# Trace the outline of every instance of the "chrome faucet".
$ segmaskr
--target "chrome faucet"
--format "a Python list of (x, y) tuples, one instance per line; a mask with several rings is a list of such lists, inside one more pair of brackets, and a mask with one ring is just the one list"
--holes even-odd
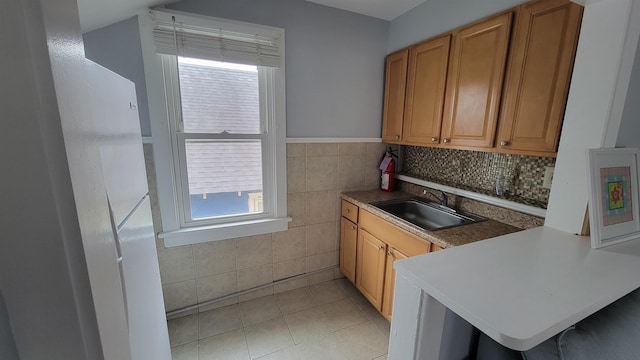
[(440, 205), (444, 206), (448, 206), (448, 197), (444, 191), (441, 191), (441, 195), (443, 196), (440, 197), (432, 192), (425, 189), (424, 191), (423, 189), (423, 195), (425, 195), (429, 194), (435, 198), (439, 201)]

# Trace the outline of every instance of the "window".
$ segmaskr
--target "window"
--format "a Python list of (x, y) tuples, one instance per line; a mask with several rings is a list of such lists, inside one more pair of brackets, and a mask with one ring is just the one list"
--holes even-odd
[(157, 144), (154, 133), (154, 146), (169, 146), (171, 155), (172, 188), (167, 191), (159, 188), (159, 196), (168, 206), (161, 207), (164, 232), (159, 236), (164, 237), (166, 246), (178, 245), (285, 230), (287, 226), (286, 207), (286, 169), (284, 105), (283, 30), (163, 10), (151, 12), (155, 19), (154, 40), (157, 51), (162, 60), (168, 116), (168, 137), (170, 144)]

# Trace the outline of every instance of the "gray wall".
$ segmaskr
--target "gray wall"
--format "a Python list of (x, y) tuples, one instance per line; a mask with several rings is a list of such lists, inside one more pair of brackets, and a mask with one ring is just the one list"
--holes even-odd
[(142, 136), (151, 136), (151, 132), (149, 112), (139, 31), (137, 16), (100, 29), (95, 30), (84, 34), (85, 56), (89, 59), (113, 71), (135, 83), (138, 103), (138, 108), (141, 125)]
[(384, 59), (386, 54), (389, 22), (298, 0), (186, 0), (169, 6), (178, 10), (284, 28), (286, 42), (287, 137), (345, 137), (380, 138), (383, 89)]
[(640, 45), (636, 50), (636, 54), (632, 71), (620, 127), (616, 144), (617, 147), (640, 147)]
[(388, 48), (391, 52), (467, 24), (525, 2), (524, 0), (494, 0), (488, 1), (466, 0), (428, 0), (415, 8), (391, 21), (390, 28)]

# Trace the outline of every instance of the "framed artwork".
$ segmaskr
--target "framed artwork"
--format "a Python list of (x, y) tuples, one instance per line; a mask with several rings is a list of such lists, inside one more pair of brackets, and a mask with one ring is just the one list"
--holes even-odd
[(589, 188), (589, 216), (592, 248), (598, 248), (640, 237), (640, 225), (638, 169), (638, 161), (640, 157), (640, 149), (592, 149), (588, 150)]

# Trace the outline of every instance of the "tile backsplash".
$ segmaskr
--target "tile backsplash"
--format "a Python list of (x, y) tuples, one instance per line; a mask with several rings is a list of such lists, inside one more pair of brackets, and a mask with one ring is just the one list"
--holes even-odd
[(496, 179), (500, 169), (503, 169), (503, 186), (506, 195), (500, 197), (513, 201), (542, 208), (547, 208), (550, 190), (542, 187), (544, 178), (545, 168), (555, 166), (555, 158), (539, 157), (470, 151), (410, 146), (402, 146), (402, 173), (409, 176), (450, 186), (498, 197), (495, 193)]

